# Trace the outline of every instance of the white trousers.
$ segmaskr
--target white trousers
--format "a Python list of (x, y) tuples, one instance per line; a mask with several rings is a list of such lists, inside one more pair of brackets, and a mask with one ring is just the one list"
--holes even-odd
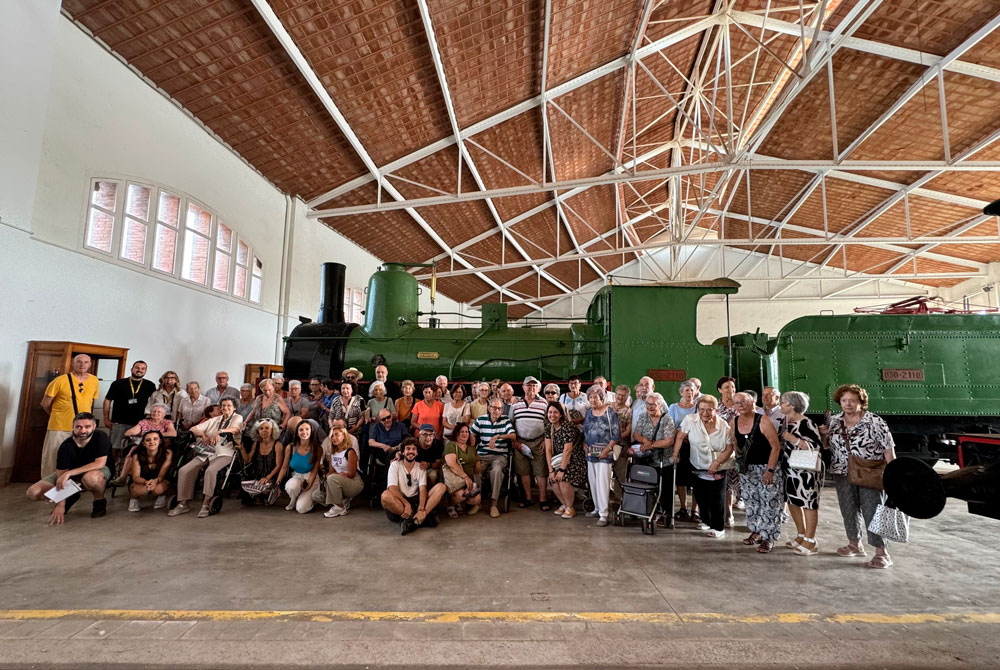
[(285, 483), (285, 489), (289, 496), (297, 512), (303, 514), (312, 510), (317, 501), (321, 501), (324, 497), (320, 490), (320, 484), (318, 478), (310, 491), (302, 496), (302, 490), (308, 482), (309, 474), (305, 474), (293, 473), (291, 478)]
[(600, 518), (607, 518), (609, 513), (609, 498), (613, 463), (593, 462), (588, 461), (587, 465), (588, 471), (588, 478), (591, 495)]

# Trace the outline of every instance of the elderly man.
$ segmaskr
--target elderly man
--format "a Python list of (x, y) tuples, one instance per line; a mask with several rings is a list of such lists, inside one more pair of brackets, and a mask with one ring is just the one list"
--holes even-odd
[(429, 485), (434, 486), (440, 478), (440, 469), (443, 463), (444, 444), (438, 439), (433, 425), (425, 423), (419, 427), (417, 438), (417, 454), (416, 459), (421, 468), (426, 471)]
[(783, 418), (780, 409), (780, 398), (781, 394), (778, 388), (770, 386), (763, 387), (761, 401), (764, 415), (769, 418), (776, 429), (778, 429)]
[(400, 443), (406, 438), (410, 436), (406, 427), (402, 422), (393, 419), (391, 412), (387, 409), (383, 408), (378, 414), (376, 422), (372, 426), (368, 444), (376, 461), (383, 466), (390, 462)]
[(112, 448), (119, 448), (126, 431), (139, 423), (144, 418), (146, 405), (157, 387), (154, 383), (143, 378), (147, 371), (147, 364), (141, 360), (134, 363), (129, 377), (116, 380), (111, 384), (103, 402), (103, 414), (104, 424), (111, 427), (110, 431)]
[(695, 390), (695, 403), (702, 395), (700, 390), (702, 385), (702, 383), (700, 379), (696, 377), (691, 377), (688, 381), (694, 384)]
[(546, 418), (547, 403), (537, 395), (541, 384), (534, 376), (529, 376), (524, 379), (522, 386), (524, 396), (522, 400), (514, 403), (511, 410), (519, 448), (514, 453), (515, 472), (520, 476), (525, 496), (518, 506), (524, 508), (533, 505), (531, 492), (532, 474), (538, 487), (540, 509), (547, 511), (551, 509), (551, 504), (547, 500), (547, 485), (548, 467), (544, 452), (544, 429)]
[(504, 408), (503, 414), (510, 419), (513, 419), (512, 410), (513, 405), (518, 399), (514, 394), (513, 386), (508, 383), (504, 383), (499, 388), (499, 392)]
[(40, 406), (49, 416), (45, 438), (42, 446), (41, 463), (41, 476), (44, 477), (56, 470), (57, 453), (64, 442), (72, 436), (74, 417), (80, 413), (88, 413), (92, 411), (94, 402), (99, 394), (99, 382), (96, 376), (89, 373), (91, 366), (91, 358), (85, 354), (78, 354), (72, 359), (71, 372), (57, 376), (47, 386)]
[[(608, 388), (608, 383), (605, 377), (601, 376), (594, 377), (593, 383), (599, 386), (603, 389), (605, 389), (605, 403), (609, 405), (614, 405), (616, 401), (616, 391)], [(631, 405), (631, 396), (628, 399), (628, 404)]]
[(433, 527), (437, 525), (437, 519), (434, 511), (447, 491), (444, 483), (428, 484), (428, 471), (417, 459), (419, 450), (414, 438), (406, 438), (402, 444), (402, 458), (393, 461), (389, 467), (386, 484), (386, 489), (381, 496), (381, 502), (390, 521), (400, 524), (400, 534), (405, 535), (421, 527)]
[[(636, 425), (640, 416), (646, 413), (646, 397), (655, 391), (655, 382), (651, 377), (645, 376), (640, 379), (636, 387), (636, 399), (632, 406), (632, 426)], [(667, 407), (665, 401), (661, 401), (662, 406), (660, 411), (667, 412)]]
[(216, 386), (206, 391), (204, 395), (208, 398), (211, 404), (220, 404), (223, 398), (231, 398), (237, 406), (240, 401), (240, 393), (237, 388), (229, 385), (229, 374), (225, 371), (218, 371), (215, 376)]
[(488, 413), (477, 418), (470, 427), (472, 434), (476, 440), (478, 457), (485, 470), (477, 476), (480, 480), (483, 474), (489, 474), (491, 485), (491, 501), (490, 517), (497, 518), (500, 514), (497, 504), (503, 486), (503, 471), (506, 466), (510, 447), (517, 435), (509, 419), (503, 415), (503, 402), (499, 399), (491, 399), (488, 406)]
[[(70, 479), (94, 496), (91, 518), (103, 517), (106, 513), (105, 484), (112, 474), (107, 464), (110, 454), (110, 443), (106, 434), (97, 430), (97, 418), (89, 412), (80, 412), (72, 420), (71, 436), (58, 446), (55, 470), (27, 489), (27, 497), (35, 502), (45, 499), (45, 493), (54, 488), (60, 492)], [(62, 525), (69, 508), (79, 500), (81, 493), (77, 492), (56, 503), (49, 517), (49, 525)]]
[(389, 372), (387, 366), (383, 364), (375, 366), (375, 381), (383, 382), (386, 392), (386, 396), (395, 400), (401, 397), (401, 394), (399, 385), (389, 380)]

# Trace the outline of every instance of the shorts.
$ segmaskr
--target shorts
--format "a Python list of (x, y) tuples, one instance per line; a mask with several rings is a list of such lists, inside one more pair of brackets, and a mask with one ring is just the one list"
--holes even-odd
[(530, 459), (522, 453), (520, 449), (515, 449), (514, 454), (514, 465), (515, 473), (521, 476), (532, 475), (537, 478), (546, 478), (548, 475), (548, 469), (544, 449), (544, 435), (533, 439), (521, 439), (520, 443), (529, 447), (534, 457)]
[[(58, 478), (58, 470), (41, 479), (54, 486)], [(106, 466), (99, 471), (104, 476), (105, 482), (109, 481), (112, 477), (111, 470)], [(70, 477), (79, 484), (86, 473)]]
[[(411, 514), (414, 515), (419, 508), (419, 493), (416, 496), (408, 497), (405, 499), (410, 507)], [(387, 519), (394, 523), (400, 523), (404, 518), (394, 513), (387, 509), (386, 510)]]

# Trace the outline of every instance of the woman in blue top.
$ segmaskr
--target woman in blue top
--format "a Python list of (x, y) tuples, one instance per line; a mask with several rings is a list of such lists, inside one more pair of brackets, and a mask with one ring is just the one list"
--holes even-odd
[(307, 419), (300, 422), (296, 431), (296, 439), (286, 451), (291, 476), (284, 486), (290, 498), (290, 503), (286, 506), (286, 510), (294, 509), (301, 513), (309, 512), (318, 500), (323, 500), (318, 480), (318, 472), (323, 459), (323, 452), (319, 437), (318, 424), (313, 420)]
[(597, 526), (608, 526), (608, 510), (612, 469), (614, 461), (614, 447), (620, 439), (620, 428), (617, 415), (605, 402), (605, 393), (603, 388), (595, 385), (588, 390), (588, 400), (591, 408), (586, 412), (583, 424), (584, 441), (586, 448), (589, 486), (596, 510), (587, 516), (599, 516)]

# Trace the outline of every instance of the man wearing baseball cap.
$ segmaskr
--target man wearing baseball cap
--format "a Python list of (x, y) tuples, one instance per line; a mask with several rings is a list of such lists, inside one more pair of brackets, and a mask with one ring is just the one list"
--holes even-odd
[(417, 434), (418, 446), (416, 460), (420, 468), (427, 473), (428, 486), (432, 487), (438, 482), (443, 458), (444, 444), (437, 438), (434, 426), (428, 423), (420, 425)]
[(524, 508), (533, 505), (531, 497), (531, 480), (533, 474), (539, 491), (540, 508), (544, 511), (551, 510), (551, 505), (547, 500), (547, 465), (544, 452), (544, 441), (543, 436), (546, 417), (547, 403), (537, 395), (540, 388), (540, 382), (533, 375), (524, 378), (522, 387), (524, 394), (523, 399), (513, 404), (511, 411), (519, 449), (515, 449), (514, 459), (515, 473), (520, 475), (526, 498), (519, 503), (519, 507)]

